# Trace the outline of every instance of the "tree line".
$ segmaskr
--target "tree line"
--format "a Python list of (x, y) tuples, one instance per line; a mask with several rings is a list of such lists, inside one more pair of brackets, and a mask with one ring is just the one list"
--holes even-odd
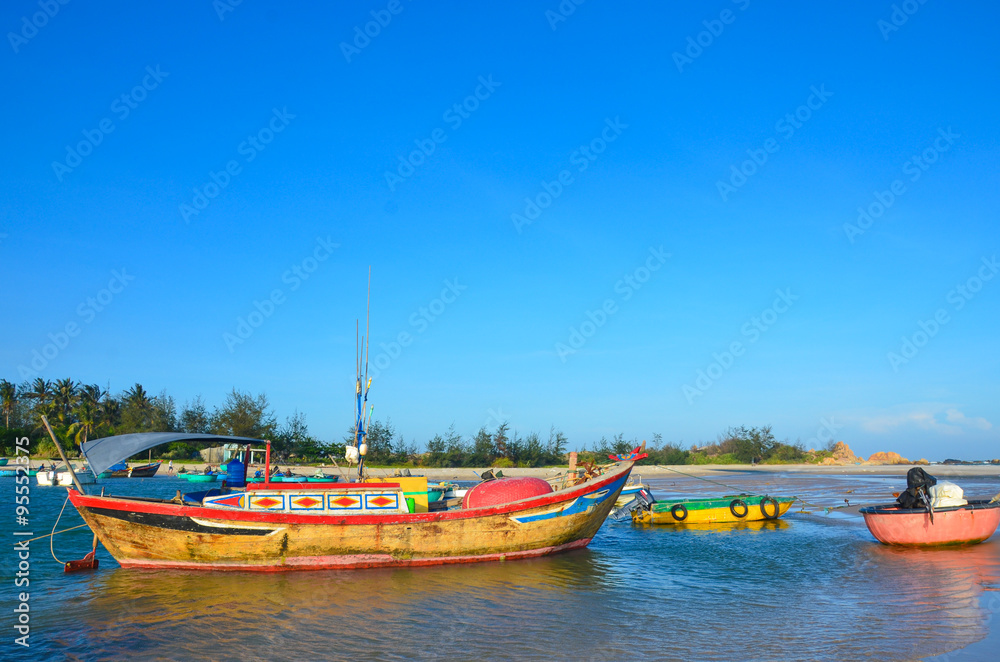
[[(304, 414), (296, 411), (280, 425), (264, 392), (256, 395), (233, 388), (222, 405), (209, 410), (200, 396), (177, 407), (175, 400), (164, 391), (151, 396), (139, 382), (118, 394), (97, 385), (80, 383), (68, 378), (52, 381), (39, 378), (19, 385), (0, 379), (0, 402), (4, 425), (0, 440), (0, 454), (12, 455), (16, 438), (29, 436), (34, 455), (51, 457), (57, 454), (40, 420), (45, 414), (58, 437), (73, 452), (89, 439), (138, 432), (188, 432), (271, 439), (276, 461), (324, 462), (329, 455), (339, 459), (355, 437), (352, 425), (340, 441), (322, 441), (310, 434)], [(406, 442), (390, 421), (370, 421), (367, 437), (369, 464), (423, 467), (534, 467), (567, 464), (568, 437), (559, 430), (551, 427), (547, 440), (534, 431), (522, 436), (505, 421), (492, 430), (483, 427), (470, 437), (464, 437), (451, 426), (444, 434), (436, 434), (421, 447), (416, 441)], [(655, 434), (645, 450), (651, 456), (639, 464), (680, 464), (788, 462), (804, 462), (812, 458), (800, 445), (777, 441), (770, 427), (740, 427), (727, 429), (714, 443), (684, 448)], [(609, 439), (604, 437), (579, 453), (579, 462), (608, 462), (608, 455), (628, 453), (642, 443), (619, 434)], [(153, 457), (178, 460), (197, 458), (198, 445), (176, 442), (153, 449)]]

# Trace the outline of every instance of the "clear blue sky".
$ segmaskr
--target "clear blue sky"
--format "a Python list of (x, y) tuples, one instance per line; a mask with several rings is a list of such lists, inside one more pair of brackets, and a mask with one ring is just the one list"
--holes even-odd
[[(617, 433), (689, 444), (712, 440), (728, 426), (772, 424), (778, 437), (820, 446), (832, 437), (866, 455), (882, 449), (928, 459), (997, 457), (1000, 281), (989, 262), (1000, 253), (996, 4), (914, 2), (894, 17), (893, 3), (585, 2), (564, 18), (558, 1), (514, 3), (257, 3), (185, 2), (160, 5), (70, 2), (46, 18), (36, 1), (15, 0), (1, 9), (5, 141), (0, 169), (0, 252), (5, 274), (0, 372), (7, 379), (72, 377), (122, 390), (138, 380), (149, 390), (219, 404), (231, 387), (267, 393), (281, 419), (299, 409), (320, 438), (339, 436), (351, 424), (356, 318), (364, 320), (367, 271), (372, 266), (372, 361), (385, 352), (372, 392), (376, 414), (419, 443), (453, 423), (465, 435), (502, 417), (521, 433), (561, 428), (576, 448)], [(280, 302), (248, 319), (275, 289)], [(31, 363), (53, 339), (66, 345)], [(410, 334), (407, 347), (392, 347), (401, 332)]]

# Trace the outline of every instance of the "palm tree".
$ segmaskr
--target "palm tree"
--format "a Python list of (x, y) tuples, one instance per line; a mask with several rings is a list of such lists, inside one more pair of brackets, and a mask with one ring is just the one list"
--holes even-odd
[(97, 406), (86, 400), (82, 400), (73, 412), (78, 420), (70, 425), (67, 434), (72, 439), (80, 446), (86, 443), (89, 436), (97, 426), (99, 421), (99, 410)]
[(51, 413), (51, 407), (50, 400), (52, 396), (52, 383), (41, 378), (36, 378), (31, 384), (29, 391), (25, 393), (25, 397), (35, 401), (33, 409), (35, 414), (42, 415), (47, 415)]
[(5, 427), (10, 428), (10, 416), (17, 402), (17, 390), (15, 385), (5, 380), (0, 380), (0, 404), (5, 416)]
[(78, 392), (78, 384), (70, 378), (55, 381), (53, 403), (56, 408), (56, 413), (59, 418), (61, 424), (66, 425), (75, 404)]
[(140, 410), (146, 410), (150, 408), (151, 404), (147, 393), (140, 383), (136, 383), (132, 388), (125, 392), (125, 399), (126, 403)]
[(153, 404), (141, 384), (136, 383), (133, 387), (124, 393), (122, 404), (121, 419), (122, 427), (125, 432), (140, 432), (148, 430), (152, 422)]
[(93, 384), (88, 385), (81, 385), (79, 389), (80, 402), (87, 402), (93, 406), (98, 406), (102, 398), (106, 395), (99, 385)]
[(102, 426), (113, 427), (120, 423), (121, 415), (121, 404), (119, 400), (111, 396), (109, 392), (105, 391), (99, 407), (99, 413)]

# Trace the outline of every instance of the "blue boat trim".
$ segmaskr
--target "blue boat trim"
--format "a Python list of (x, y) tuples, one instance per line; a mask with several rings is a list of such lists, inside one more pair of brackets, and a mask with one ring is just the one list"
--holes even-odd
[(610, 485), (600, 490), (583, 495), (570, 503), (550, 511), (528, 515), (510, 517), (512, 520), (521, 524), (538, 521), (574, 515), (586, 512), (596, 507), (608, 499), (612, 494), (616, 494), (621, 486), (625, 483), (627, 477), (623, 476)]

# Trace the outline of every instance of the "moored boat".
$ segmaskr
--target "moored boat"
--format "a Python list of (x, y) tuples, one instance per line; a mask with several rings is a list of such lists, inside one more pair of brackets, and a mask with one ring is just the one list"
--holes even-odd
[(513, 559), (550, 554), (586, 546), (602, 524), (631, 471), (632, 462), (618, 462), (587, 481), (563, 489), (505, 503), (427, 513), (410, 513), (401, 487), (396, 483), (250, 484), (245, 491), (207, 493), (196, 501), (86, 495), (71, 489), (71, 501), (108, 550), (124, 567), (168, 567), (193, 569), (276, 570), (423, 565)]
[(201, 483), (210, 482), (214, 482), (218, 479), (218, 475), (213, 473), (209, 474), (198, 474), (190, 473), (182, 476), (189, 482), (196, 482)]
[(673, 524), (677, 525), (712, 524), (748, 522), (777, 519), (788, 511), (796, 497), (772, 497), (768, 495), (755, 495), (742, 494), (713, 498), (687, 499), (667, 501), (657, 501), (645, 506), (632, 510), (633, 522), (647, 524)]
[(156, 462), (143, 465), (129, 467), (127, 476), (133, 478), (153, 477), (157, 472), (161, 464), (160, 462)]
[[(123, 567), (270, 571), (408, 566), (505, 560), (546, 555), (587, 546), (603, 523), (631, 473), (634, 461), (646, 456), (637, 452), (609, 466), (589, 470), (584, 479), (568, 481), (558, 489), (543, 480), (522, 478), (488, 480), (470, 489), (460, 504), (435, 512), (426, 512), (427, 478), (374, 479), (364, 473), (371, 410), (366, 403), (371, 381), (362, 365), (362, 350), (367, 358), (367, 343), (359, 344), (356, 390), (356, 418), (353, 443), (346, 446), (345, 457), (358, 481), (341, 483), (273, 482), (271, 475), (271, 443), (267, 442), (263, 483), (250, 482), (242, 490), (227, 486), (168, 499), (88, 494), (70, 488), (68, 497), (99, 540)], [(249, 465), (252, 444), (262, 440), (181, 433), (140, 433), (85, 442), (81, 448), (93, 470), (103, 471), (116, 462), (164, 443), (195, 440), (247, 444), (242, 463)], [(90, 565), (95, 558), (96, 548), (83, 560)]]
[[(67, 471), (51, 471), (39, 471), (36, 476), (37, 484), (41, 486), (54, 486), (71, 487), (73, 484), (72, 475)], [(88, 469), (82, 468), (74, 470), (77, 478), (81, 484), (94, 484), (96, 481), (96, 476)]]
[(29, 469), (19, 468), (17, 469), (6, 469), (0, 470), (0, 477), (13, 477), (17, 476), (19, 472), (24, 473), (29, 476), (36, 476), (39, 470), (33, 469)]
[(458, 485), (453, 483), (444, 483), (446, 482), (434, 483), (428, 482), (426, 491), (428, 503), (435, 503), (450, 498), (455, 498)]
[(1000, 524), (1000, 502), (980, 501), (971, 501), (959, 506), (933, 508), (929, 511), (926, 507), (903, 508), (896, 504), (862, 507), (860, 511), (869, 530), (878, 541), (889, 545), (922, 546), (966, 545), (980, 543), (992, 536)]

